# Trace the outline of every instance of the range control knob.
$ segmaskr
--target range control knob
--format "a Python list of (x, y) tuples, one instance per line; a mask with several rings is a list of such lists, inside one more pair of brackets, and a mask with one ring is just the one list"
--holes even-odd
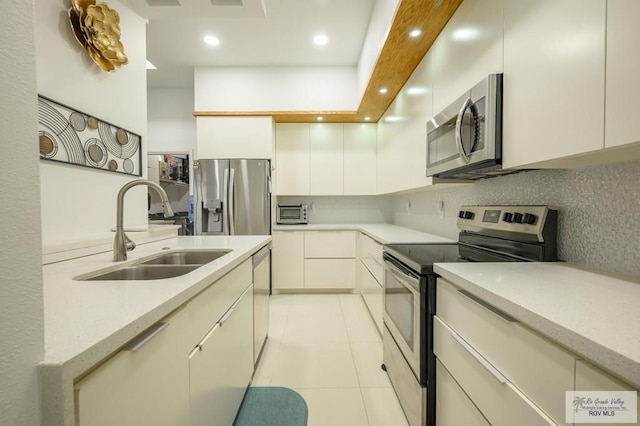
[(464, 219), (473, 219), (474, 215), (474, 213), (470, 211), (468, 211), (460, 210), (458, 216), (459, 218)]
[(508, 212), (505, 212), (503, 216), (503, 221), (509, 223), (511, 223), (513, 220), (513, 214)]
[(513, 223), (522, 223), (523, 214), (519, 213), (514, 213), (513, 216)]
[(536, 221), (536, 216), (532, 214), (528, 213), (525, 213), (521, 221), (521, 223), (526, 224), (534, 224)]

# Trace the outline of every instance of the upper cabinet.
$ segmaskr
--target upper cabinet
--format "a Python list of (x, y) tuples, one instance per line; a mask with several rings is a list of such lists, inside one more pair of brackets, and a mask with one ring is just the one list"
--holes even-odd
[(460, 6), (438, 37), (430, 50), (433, 60), (433, 113), (437, 114), (476, 84), (490, 74), (503, 72), (503, 18), (504, 0), (465, 0)]
[(376, 194), (376, 123), (345, 123), (343, 132), (344, 138), (344, 195), (371, 195)]
[(239, 117), (197, 117), (197, 158), (204, 159), (238, 158), (271, 159), (273, 152), (273, 117)]
[(607, 34), (606, 67), (605, 141), (605, 147), (613, 147), (640, 141), (640, 128), (637, 124), (637, 102), (640, 97), (640, 86), (638, 78), (640, 74), (640, 51), (636, 43), (640, 38), (640, 27), (637, 22), (640, 15), (640, 2), (636, 0), (613, 0), (607, 2)]
[[(606, 0), (510, 0), (505, 3), (504, 22), (504, 70), (503, 167), (508, 168), (546, 166), (536, 163), (603, 149), (605, 90), (605, 34)], [(624, 43), (633, 43), (631, 38)]]
[(305, 123), (284, 123), (276, 125), (276, 148), (275, 152), (276, 158), (276, 195), (309, 195), (310, 182), (309, 167), (310, 163), (309, 156), (309, 125)]
[(344, 172), (343, 149), (343, 124), (335, 123), (327, 123), (315, 124), (310, 124), (309, 155), (310, 166), (309, 170), (310, 190), (310, 195), (338, 195), (343, 194)]
[(364, 195), (376, 193), (376, 124), (340, 123), (278, 123), (276, 127), (276, 195)]

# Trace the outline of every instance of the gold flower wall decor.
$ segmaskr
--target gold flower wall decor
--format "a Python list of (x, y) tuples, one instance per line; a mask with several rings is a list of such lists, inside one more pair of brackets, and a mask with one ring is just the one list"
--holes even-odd
[(121, 32), (119, 25), (120, 18), (117, 12), (104, 3), (95, 4), (95, 0), (71, 0), (71, 6), (68, 11), (69, 19), (74, 36), (80, 45), (85, 48), (92, 60), (104, 71), (111, 72), (117, 68), (128, 63), (128, 59), (124, 51), (124, 47), (120, 40)]

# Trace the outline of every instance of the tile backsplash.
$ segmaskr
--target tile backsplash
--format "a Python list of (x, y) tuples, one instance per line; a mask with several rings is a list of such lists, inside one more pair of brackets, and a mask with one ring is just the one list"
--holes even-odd
[(558, 236), (559, 259), (616, 275), (622, 275), (640, 281), (640, 161), (634, 161), (575, 169), (539, 170), (486, 179), (457, 187), (389, 197), (393, 206), (391, 222), (401, 226), (457, 239), (456, 217), (461, 205), (474, 204), (537, 204), (546, 205), (559, 211)]

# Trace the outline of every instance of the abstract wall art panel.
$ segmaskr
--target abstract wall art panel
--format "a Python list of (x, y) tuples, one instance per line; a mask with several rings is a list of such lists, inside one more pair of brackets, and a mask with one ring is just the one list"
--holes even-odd
[(87, 114), (63, 105), (43, 96), (38, 96), (38, 126), (40, 159), (49, 160), (132, 175), (141, 176), (141, 136)]

